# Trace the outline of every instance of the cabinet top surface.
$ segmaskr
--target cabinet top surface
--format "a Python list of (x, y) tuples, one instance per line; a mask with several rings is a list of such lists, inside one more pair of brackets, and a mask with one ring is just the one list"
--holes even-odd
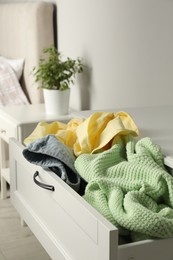
[(9, 106), (5, 106), (0, 108), (0, 117), (2, 117), (17, 125), (33, 123), (42, 121), (46, 121), (48, 122), (58, 120), (67, 120), (67, 119), (72, 117), (72, 115), (71, 114), (63, 116), (51, 115), (47, 115), (45, 112), (45, 108), (44, 104), (31, 104), (33, 105), (29, 105)]

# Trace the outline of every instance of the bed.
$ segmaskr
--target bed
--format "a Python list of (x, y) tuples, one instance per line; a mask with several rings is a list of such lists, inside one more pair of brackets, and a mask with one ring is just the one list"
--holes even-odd
[[(146, 240), (122, 245), (118, 245), (118, 228), (107, 220), (95, 209), (89, 204), (77, 193), (56, 175), (52, 171), (47, 172), (40, 167), (32, 164), (26, 161), (22, 154), (24, 146), (14, 139), (10, 139), (10, 149), (11, 201), (23, 219), (31, 229), (52, 259), (57, 260), (164, 260), (169, 260), (173, 259), (173, 239)], [(1, 36), (0, 47), (0, 54), (6, 57), (15, 58), (24, 58), (25, 64), (21, 84), (28, 98), (31, 103), (38, 103), (43, 101), (42, 95), (33, 85), (33, 79), (29, 76), (31, 68), (37, 64), (41, 49), (51, 44), (54, 40), (54, 36), (52, 23), (53, 15), (53, 5), (49, 3), (34, 2), (25, 2), (27, 3), (7, 4), (0, 4), (0, 32)], [(171, 113), (172, 107), (167, 108), (143, 109), (130, 109), (128, 112), (132, 114), (138, 125), (146, 130), (149, 123), (152, 127), (148, 130), (152, 135), (156, 129), (159, 130), (160, 122), (160, 117), (164, 118), (165, 114)], [(165, 122), (155, 136), (156, 141), (160, 140), (160, 144), (163, 145), (165, 135), (169, 137), (167, 149), (172, 141), (172, 134), (169, 132), (173, 130), (172, 122), (169, 119), (169, 129)], [(43, 189), (34, 182), (35, 181), (51, 185), (49, 190)], [(92, 111), (85, 112), (77, 112), (73, 116), (84, 117), (91, 113)], [(156, 125), (152, 125), (153, 119), (158, 117)], [(171, 160), (168, 158), (167, 162), (168, 166), (172, 166)], [(169, 149), (164, 152), (170, 152)]]
[(0, 55), (6, 58), (15, 59), (24, 59), (24, 64), (22, 76), (20, 80), (20, 83), (27, 97), (29, 102), (34, 104), (39, 103), (43, 103), (43, 96), (41, 90), (37, 90), (37, 84), (34, 84), (34, 80), (31, 74), (33, 67), (37, 66), (39, 61), (40, 56), (42, 49), (48, 47), (55, 42), (54, 31), (54, 5), (50, 3), (42, 2), (28, 2), (24, 3), (14, 3), (0, 4), (0, 33), (1, 37), (0, 44)]

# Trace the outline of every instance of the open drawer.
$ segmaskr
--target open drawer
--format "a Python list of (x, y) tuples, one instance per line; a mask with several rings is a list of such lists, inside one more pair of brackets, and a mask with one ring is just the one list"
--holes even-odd
[[(147, 260), (173, 260), (173, 239), (155, 240), (147, 240), (118, 246), (118, 229), (110, 223), (101, 215), (79, 195), (57, 176), (52, 172), (45, 171), (40, 167), (34, 165), (25, 160), (22, 154), (23, 146), (12, 138), (10, 141), (10, 157), (11, 197), (12, 203), (38, 239), (53, 260)], [(50, 185), (53, 191), (44, 189), (34, 183), (33, 176), (38, 171), (37, 181)]]

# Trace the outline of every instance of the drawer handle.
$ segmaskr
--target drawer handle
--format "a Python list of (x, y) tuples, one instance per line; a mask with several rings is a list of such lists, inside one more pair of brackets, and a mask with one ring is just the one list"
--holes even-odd
[(6, 134), (6, 130), (2, 129), (0, 130), (1, 134)]
[(54, 191), (55, 190), (54, 186), (45, 184), (38, 181), (36, 178), (39, 174), (39, 173), (40, 172), (36, 171), (33, 176), (33, 179), (36, 184), (42, 188), (52, 191)]

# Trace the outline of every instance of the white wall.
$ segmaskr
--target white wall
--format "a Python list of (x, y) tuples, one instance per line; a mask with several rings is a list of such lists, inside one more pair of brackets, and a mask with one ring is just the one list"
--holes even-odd
[[(58, 38), (59, 50), (66, 55), (74, 58), (78, 56), (83, 57), (87, 67), (84, 74), (80, 76), (75, 86), (71, 90), (71, 98), (70, 102), (72, 107), (78, 109), (101, 109), (115, 107), (126, 107), (164, 104), (173, 104), (173, 36), (173, 0), (69, 0), (46, 0), (56, 3), (58, 7)], [(1, 3), (5, 0), (0, 0)]]
[(59, 50), (67, 55), (84, 57), (85, 61), (89, 68), (86, 74), (80, 77), (80, 85), (72, 89), (71, 102), (71, 106), (77, 109), (101, 109), (113, 107), (119, 107), (173, 104), (172, 96), (173, 92), (173, 0), (100, 0), (57, 0), (58, 8), (58, 34)]

